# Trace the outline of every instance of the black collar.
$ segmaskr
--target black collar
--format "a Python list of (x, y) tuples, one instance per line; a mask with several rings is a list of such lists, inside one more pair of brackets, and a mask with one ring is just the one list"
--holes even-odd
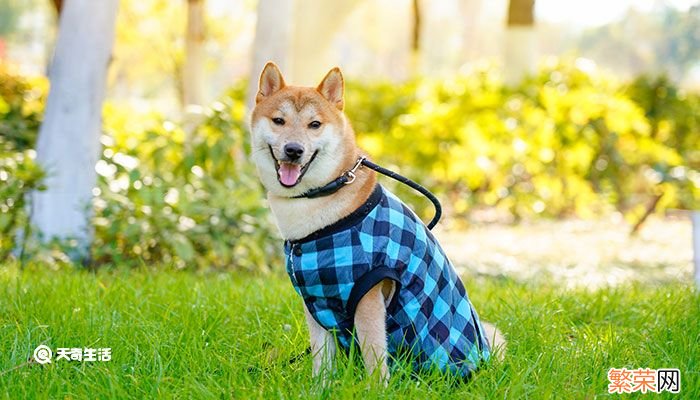
[(330, 195), (340, 190), (343, 186), (348, 185), (354, 182), (356, 178), (355, 172), (356, 172), (366, 158), (364, 157), (360, 157), (352, 168), (346, 171), (339, 177), (327, 184), (321, 187), (313, 188), (299, 195), (291, 197), (294, 198), (316, 198)]

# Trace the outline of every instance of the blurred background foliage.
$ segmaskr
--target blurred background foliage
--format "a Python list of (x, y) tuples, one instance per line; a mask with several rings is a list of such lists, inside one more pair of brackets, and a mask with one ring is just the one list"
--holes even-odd
[[(347, 85), (347, 111), (362, 145), (376, 161), (418, 181), (440, 195), (449, 219), (459, 224), (482, 220), (515, 221), (534, 218), (595, 217), (620, 212), (633, 225), (655, 210), (698, 208), (700, 185), (700, 95), (683, 91), (663, 75), (642, 75), (624, 83), (580, 59), (551, 61), (516, 85), (504, 85), (495, 68), (478, 68), (450, 79), (415, 79), (400, 83), (350, 80)], [(248, 134), (244, 102), (246, 82), (239, 82), (217, 101), (204, 108), (197, 123), (186, 128), (155, 113), (141, 114), (127, 107), (106, 103), (104, 113), (103, 155), (96, 167), (99, 177), (93, 200), (95, 237), (91, 261), (101, 265), (138, 265), (164, 262), (184, 268), (224, 268), (232, 266), (265, 271), (279, 255), (279, 240), (264, 202), (264, 194), (251, 164), (246, 160)], [(14, 233), (29, 229), (25, 194), (41, 186), (42, 171), (33, 163), (33, 149), (47, 88), (45, 79), (29, 79), (1, 70), (0, 83), (0, 261), (11, 254)], [(430, 204), (403, 187), (395, 189), (426, 218), (431, 212)], [(48, 250), (30, 242), (18, 247), (61, 261), (61, 243)]]
[[(95, 239), (91, 251), (93, 265), (151, 265), (160, 261), (181, 268), (240, 268), (265, 272), (279, 256), (279, 242), (264, 202), (264, 194), (251, 164), (243, 157), (248, 137), (244, 122), (243, 89), (239, 85), (204, 111), (201, 122), (190, 132), (156, 114), (136, 116), (132, 110), (105, 104), (104, 116), (103, 155), (95, 167), (99, 177), (93, 200)], [(33, 148), (41, 118), (47, 83), (44, 79), (30, 80), (2, 71), (0, 78), (0, 177), (0, 262), (10, 256), (14, 247), (52, 263), (69, 262), (68, 253), (72, 243), (51, 242), (42, 246), (24, 234), (29, 229), (26, 202), (32, 189), (40, 189), (43, 174), (33, 161), (35, 154)], [(13, 238), (19, 231), (20, 246), (15, 246)]]
[(44, 174), (34, 161), (35, 155), (33, 148), (43, 112), (43, 105), (47, 91), (47, 83), (45, 79), (27, 79), (14, 75), (0, 64), (0, 261), (7, 259), (15, 244), (15, 237), (20, 230), (29, 225), (26, 210), (26, 195), (35, 189), (40, 189)]
[(378, 159), (390, 163), (443, 195), (446, 205), (453, 215), (468, 217), (481, 210), (502, 212), (481, 214), (484, 218), (510, 221), (534, 217), (592, 217), (612, 212), (622, 213), (634, 224), (650, 209), (695, 208), (700, 194), (700, 112), (698, 95), (684, 92), (664, 76), (640, 76), (630, 82), (620, 82), (581, 59), (564, 62), (552, 60), (532, 76), (515, 85), (503, 85), (494, 69), (484, 68), (452, 79), (435, 81), (425, 79), (401, 85), (381, 83), (374, 85), (350, 84), (348, 91), (348, 111), (364, 146)]
[(251, 164), (242, 156), (248, 137), (245, 125), (241, 89), (234, 89), (204, 111), (203, 121), (189, 133), (171, 122), (154, 115), (146, 122), (149, 126), (135, 132), (124, 129), (134, 115), (111, 106), (106, 109), (103, 157), (96, 166), (99, 176), (94, 205), (95, 240), (93, 246), (93, 261), (102, 264), (132, 265), (142, 263), (163, 262), (181, 268), (224, 268), (232, 266), (252, 270), (267, 270), (279, 255), (279, 244), (266, 207), (263, 203), (264, 193)]
[[(699, 209), (700, 193), (700, 4), (692, 0), (562, 2), (555, 0), (445, 0), (440, 2), (393, 0), (323, 2), (319, 0), (194, 0), (183, 2), (160, 0), (121, 0), (115, 18), (116, 34), (107, 77), (97, 186), (92, 190), (91, 241), (91, 265), (173, 265), (179, 268), (239, 268), (265, 271), (279, 262), (280, 242), (265, 204), (263, 191), (247, 158), (246, 100), (255, 89), (254, 79), (265, 61), (274, 57), (291, 84), (315, 85), (331, 65), (341, 65), (347, 81), (346, 109), (361, 144), (377, 162), (419, 182), (439, 195), (447, 214), (441, 226), (461, 228), (480, 222), (516, 223), (523, 220), (610, 217), (627, 222), (633, 234), (650, 215), (672, 209)], [(27, 255), (61, 263), (74, 257), (77, 240), (41, 242), (30, 226), (31, 194), (47, 182), (34, 150), (48, 92), (47, 79), (64, 2), (57, 0), (0, 0), (0, 260)], [(432, 215), (432, 205), (409, 189), (382, 179), (426, 219)]]

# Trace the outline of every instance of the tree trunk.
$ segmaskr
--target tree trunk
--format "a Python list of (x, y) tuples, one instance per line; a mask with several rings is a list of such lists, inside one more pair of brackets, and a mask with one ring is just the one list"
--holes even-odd
[(505, 79), (507, 83), (512, 84), (519, 82), (526, 74), (534, 72), (536, 66), (537, 56), (537, 41), (535, 29), (534, 8), (535, 0), (510, 0), (509, 4), (506, 35), (504, 62)]
[(204, 80), (205, 48), (206, 31), (205, 26), (205, 0), (187, 0), (187, 6), (186, 51), (182, 77), (183, 81), (183, 105), (186, 107), (192, 105), (200, 106), (204, 104), (205, 100), (204, 90), (205, 86)]
[(54, 57), (49, 73), (51, 85), (43, 122), (40, 129), (37, 145), (37, 161), (47, 172), (46, 191), (32, 193), (32, 222), (46, 240), (53, 238), (76, 238), (77, 244), (73, 254), (77, 260), (86, 258), (92, 239), (92, 229), (90, 224), (92, 191), (96, 182), (95, 164), (100, 154), (101, 115), (106, 83), (106, 75), (113, 44), (118, 0), (67, 0), (63, 7)]
[(56, 13), (56, 15), (60, 17), (63, 7), (64, 0), (52, 0)]
[(337, 32), (343, 27), (343, 23), (354, 9), (365, 0), (338, 0), (330, 1), (308, 0), (297, 0), (295, 6), (295, 20), (298, 21), (294, 26), (292, 47), (294, 56), (291, 60), (291, 68), (287, 75), (291, 83), (301, 85), (316, 86), (327, 72), (331, 65), (330, 54), (329, 50)]
[(508, 11), (508, 27), (517, 26), (534, 26), (534, 8), (535, 0), (510, 0)]
[(482, 44), (486, 42), (483, 36), (486, 32), (480, 32), (481, 25), (479, 24), (482, 19), (482, 12), (484, 0), (459, 0), (460, 19), (462, 20), (461, 35), (462, 47), (465, 61), (473, 61), (483, 57), (484, 53), (482, 49)]
[(421, 9), (419, 0), (413, 0), (412, 5), (412, 15), (413, 19), (412, 28), (412, 34), (411, 49), (414, 53), (418, 53), (420, 49), (420, 42), (421, 20)]
[(420, 55), (421, 33), (421, 7), (420, 0), (412, 0), (412, 9), (411, 40), (410, 63), (409, 70), (412, 76), (418, 76), (420, 69)]
[(247, 104), (252, 108), (258, 87), (258, 75), (267, 61), (275, 62), (289, 82), (296, 85), (317, 85), (330, 67), (329, 49), (335, 34), (342, 26), (343, 22), (354, 8), (364, 0), (341, 0), (329, 1), (307, 0), (260, 0), (258, 4), (258, 19), (253, 50), (253, 64), (251, 70), (251, 78), (248, 89)]
[(275, 62), (280, 68), (283, 73), (288, 73), (291, 63), (291, 50), (294, 18), (295, 0), (259, 0), (257, 8), (257, 20), (249, 85), (247, 95), (248, 110), (252, 110), (258, 87), (258, 77), (264, 65), (269, 61)]

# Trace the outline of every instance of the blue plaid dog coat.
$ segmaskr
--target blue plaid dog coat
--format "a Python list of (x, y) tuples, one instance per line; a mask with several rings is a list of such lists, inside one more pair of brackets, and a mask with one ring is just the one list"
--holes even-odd
[(387, 330), (389, 359), (392, 363), (400, 356), (409, 355), (415, 370), (437, 368), (467, 377), (485, 360), (489, 359), (490, 349), (482, 327), (460, 279), (435, 238), (418, 217), (390, 192), (378, 185), (365, 204), (345, 218), (298, 241), (285, 241), (286, 268), (295, 289), (302, 297), (311, 315), (321, 326), (335, 334), (340, 345), (347, 351), (353, 341), (354, 314), (359, 301), (370, 289), (386, 278), (395, 281), (396, 290), (387, 308)]

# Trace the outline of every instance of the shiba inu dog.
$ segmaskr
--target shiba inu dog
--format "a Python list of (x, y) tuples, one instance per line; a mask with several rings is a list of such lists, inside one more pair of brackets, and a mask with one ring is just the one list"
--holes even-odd
[(251, 116), (252, 155), (278, 227), (285, 241), (286, 267), (295, 290), (303, 297), (310, 334), (314, 376), (330, 370), (338, 344), (345, 350), (355, 343), (359, 345), (368, 374), (379, 377), (386, 385), (389, 375), (389, 363), (395, 362), (398, 354), (409, 354), (415, 370), (436, 367), (467, 377), (492, 355), (493, 348), (505, 345), (502, 336), (495, 327), (481, 323), (458, 276), (436, 240), (415, 214), (391, 193), (376, 182), (375, 172), (363, 167), (360, 162), (365, 155), (356, 145), (354, 132), (344, 113), (344, 79), (338, 67), (331, 70), (316, 88), (288, 86), (276, 65), (268, 63), (261, 73), (255, 107)]

